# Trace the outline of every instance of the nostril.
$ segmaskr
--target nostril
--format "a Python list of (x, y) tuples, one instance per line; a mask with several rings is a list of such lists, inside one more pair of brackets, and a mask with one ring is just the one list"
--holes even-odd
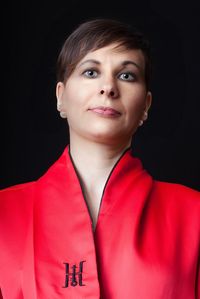
[(102, 89), (100, 93), (103, 94), (104, 92)]
[(114, 92), (112, 90), (110, 93), (111, 96), (114, 96)]

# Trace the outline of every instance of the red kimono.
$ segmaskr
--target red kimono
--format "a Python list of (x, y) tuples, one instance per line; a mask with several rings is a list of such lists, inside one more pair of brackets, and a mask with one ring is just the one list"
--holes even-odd
[(83, 194), (82, 189), (67, 147), (62, 155), (46, 173), (36, 181), (7, 188), (1, 191), (0, 196), (0, 286), (3, 299), (135, 299), (195, 299), (200, 298), (200, 273), (199, 266), (200, 244), (200, 193), (182, 185), (156, 181), (143, 169), (140, 160), (133, 157), (130, 149), (123, 154), (113, 169), (108, 179), (103, 193), (96, 228), (93, 232), (91, 218)]

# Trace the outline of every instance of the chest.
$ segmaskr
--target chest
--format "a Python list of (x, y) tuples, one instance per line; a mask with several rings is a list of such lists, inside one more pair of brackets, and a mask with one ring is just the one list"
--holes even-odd
[(90, 191), (86, 190), (84, 193), (84, 199), (86, 203), (88, 210), (89, 213), (92, 221), (93, 229), (94, 231), (96, 226), (99, 213), (100, 207), (101, 207), (102, 199), (103, 188), (98, 188), (98, 189)]

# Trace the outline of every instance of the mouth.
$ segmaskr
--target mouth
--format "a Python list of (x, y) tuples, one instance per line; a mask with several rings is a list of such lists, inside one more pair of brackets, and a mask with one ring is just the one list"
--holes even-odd
[(100, 115), (100, 116), (111, 117), (118, 117), (122, 114), (120, 112), (114, 109), (109, 107), (99, 106), (97, 107), (96, 107), (88, 109), (90, 111)]

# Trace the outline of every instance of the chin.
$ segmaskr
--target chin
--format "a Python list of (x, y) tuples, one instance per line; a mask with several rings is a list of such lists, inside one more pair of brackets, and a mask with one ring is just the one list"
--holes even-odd
[(101, 131), (89, 132), (91, 133), (87, 134), (87, 138), (94, 142), (111, 145), (117, 144), (115, 145), (124, 144), (124, 142), (130, 140), (130, 136), (125, 136), (127, 135), (121, 132), (123, 131), (118, 131), (111, 130), (107, 131)]

